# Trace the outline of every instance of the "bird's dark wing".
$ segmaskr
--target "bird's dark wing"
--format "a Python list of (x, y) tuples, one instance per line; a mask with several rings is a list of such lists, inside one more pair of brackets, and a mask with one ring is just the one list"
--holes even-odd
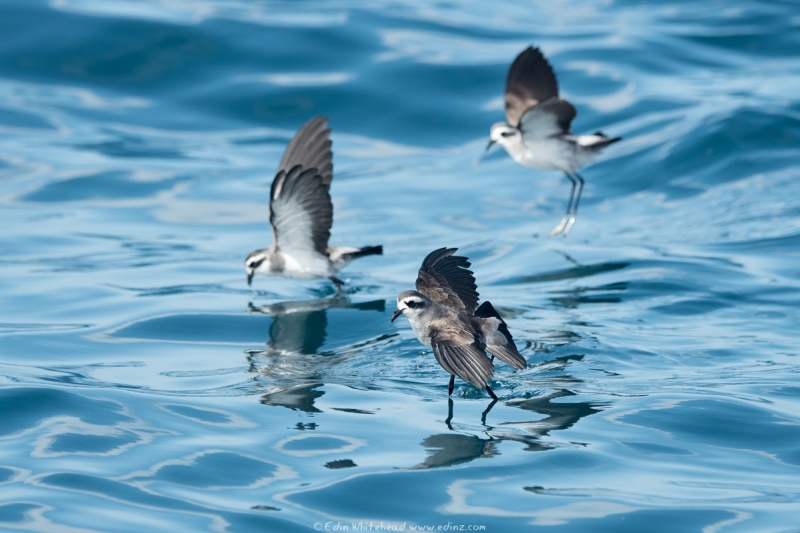
[(478, 325), (484, 334), (486, 341), (486, 350), (495, 357), (515, 368), (519, 369), (523, 369), (527, 367), (527, 363), (517, 349), (512, 336), (506, 324), (494, 308), (490, 302), (486, 301), (475, 311), (475, 317), (478, 317)]
[(427, 255), (420, 268), (416, 282), (416, 287), (419, 292), (437, 303), (471, 315), (476, 308), (479, 297), (473, 272), (467, 268), (471, 265), (466, 257), (452, 255), (457, 251), (457, 248), (440, 248)]
[(526, 110), (551, 98), (558, 98), (558, 85), (554, 71), (539, 49), (530, 46), (519, 54), (510, 67), (507, 78), (505, 94), (505, 110), (508, 123), (515, 127), (519, 125), (520, 118)]
[[(328, 136), (329, 130), (324, 129), (325, 120), (318, 117), (305, 124), (289, 144), (271, 188), (270, 205), (270, 221), (273, 232), (273, 247), (286, 251), (305, 252), (316, 252), (326, 257), (333, 216), (333, 208), (329, 191), (332, 169), (330, 143)], [(315, 165), (322, 165), (322, 171)], [(287, 168), (285, 163), (293, 165)]]
[(459, 324), (448, 323), (439, 325), (432, 325), (430, 329), (431, 337), (431, 344), (436, 359), (446, 371), (480, 388), (486, 387), (493, 374), (493, 365), (471, 331)]
[(329, 186), (333, 178), (332, 149), (331, 151), (332, 142), (329, 138), (331, 130), (327, 126), (327, 119), (317, 115), (301, 127), (287, 147), (280, 162), (278, 171), (284, 170), (288, 173), (294, 166), (299, 165), (305, 169), (316, 168), (324, 183)]
[(568, 101), (554, 98), (528, 109), (521, 117), (519, 127), (522, 132), (522, 142), (536, 141), (558, 135), (565, 135), (570, 133), (571, 123), (577, 113), (574, 107)]

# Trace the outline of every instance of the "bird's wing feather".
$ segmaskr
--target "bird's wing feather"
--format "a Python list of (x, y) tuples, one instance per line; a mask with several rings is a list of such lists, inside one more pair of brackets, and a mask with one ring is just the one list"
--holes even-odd
[(486, 339), (486, 350), (498, 359), (515, 368), (519, 369), (523, 369), (527, 367), (527, 363), (517, 349), (512, 336), (506, 324), (494, 308), (490, 302), (486, 301), (475, 311), (475, 316), (479, 318), (480, 327), (483, 332)]
[(522, 116), (526, 110), (551, 98), (558, 98), (558, 86), (556, 77), (552, 68), (538, 48), (529, 47), (519, 54), (510, 67), (507, 77), (505, 95), (505, 110), (508, 123), (515, 127), (519, 125)]
[(466, 329), (451, 324), (431, 327), (431, 343), (436, 359), (445, 370), (478, 387), (482, 388), (487, 385), (493, 374), (493, 365), (471, 332)]
[(320, 116), (316, 116), (310, 120), (299, 129), (287, 147), (279, 164), (278, 171), (283, 170), (287, 172), (297, 165), (301, 166), (305, 169), (316, 168), (318, 173), (323, 177), (323, 183), (329, 186), (333, 178), (333, 169), (330, 130), (327, 126), (327, 119)]
[(458, 248), (442, 248), (432, 252), (424, 259), (416, 281), (416, 287), (418, 291), (438, 304), (472, 314), (476, 307), (479, 297), (473, 273), (469, 268), (470, 264), (466, 257), (452, 255)]
[(287, 173), (281, 170), (274, 180), (270, 205), (270, 221), (272, 225), (274, 237), (273, 246), (281, 251), (316, 252), (326, 257), (332, 222), (333, 209), (328, 189), (323, 181), (323, 177), (317, 173), (315, 168), (305, 170), (298, 164)]
[(285, 251), (316, 252), (326, 257), (333, 217), (333, 208), (329, 191), (332, 174), (332, 159), (331, 144), (328, 138), (330, 130), (325, 129), (326, 120), (316, 116), (300, 129), (288, 146), (271, 187), (270, 204), (270, 221), (273, 233), (273, 247)]
[(522, 132), (523, 142), (537, 141), (559, 135), (569, 134), (572, 121), (577, 113), (574, 107), (568, 101), (554, 98), (542, 103), (526, 111), (521, 118), (519, 127)]

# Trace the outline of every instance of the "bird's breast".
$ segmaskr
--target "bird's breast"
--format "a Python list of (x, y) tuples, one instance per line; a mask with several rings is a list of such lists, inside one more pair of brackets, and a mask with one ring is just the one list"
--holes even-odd
[(430, 348), (432, 346), (430, 333), (430, 329), (428, 325), (423, 324), (421, 320), (410, 321), (411, 328), (415, 335), (418, 340), (425, 345)]

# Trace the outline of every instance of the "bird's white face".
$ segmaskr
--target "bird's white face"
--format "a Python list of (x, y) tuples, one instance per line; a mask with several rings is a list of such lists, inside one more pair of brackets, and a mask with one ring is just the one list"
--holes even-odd
[(415, 291), (405, 291), (398, 296), (397, 301), (397, 307), (392, 316), (392, 321), (402, 314), (406, 316), (409, 320), (413, 324), (417, 319), (427, 308), (427, 300)]
[(270, 253), (269, 249), (263, 249), (261, 250), (256, 250), (248, 255), (245, 261), (245, 265), (247, 276), (248, 285), (251, 285), (253, 276), (258, 272), (268, 272), (268, 269), (270, 257)]
[(507, 123), (503, 122), (500, 122), (493, 124), (490, 130), (490, 139), (487, 150), (495, 143), (499, 144), (504, 147), (521, 138), (521, 131)]

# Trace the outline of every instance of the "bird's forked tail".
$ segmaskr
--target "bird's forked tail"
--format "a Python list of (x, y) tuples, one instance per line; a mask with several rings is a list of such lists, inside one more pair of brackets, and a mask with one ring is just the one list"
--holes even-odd
[(489, 353), (506, 363), (517, 369), (523, 369), (527, 367), (527, 363), (517, 349), (513, 341), (513, 338), (506, 324), (489, 301), (484, 301), (474, 313), (476, 317), (485, 319), (492, 318), (498, 320), (494, 323), (497, 325), (495, 332), (491, 332), (484, 329), (484, 334), (488, 333), (486, 340), (486, 348)]
[(362, 257), (372, 255), (383, 255), (383, 248), (381, 244), (376, 246), (369, 246), (363, 247), (355, 251), (342, 254), (343, 259), (350, 261)]

